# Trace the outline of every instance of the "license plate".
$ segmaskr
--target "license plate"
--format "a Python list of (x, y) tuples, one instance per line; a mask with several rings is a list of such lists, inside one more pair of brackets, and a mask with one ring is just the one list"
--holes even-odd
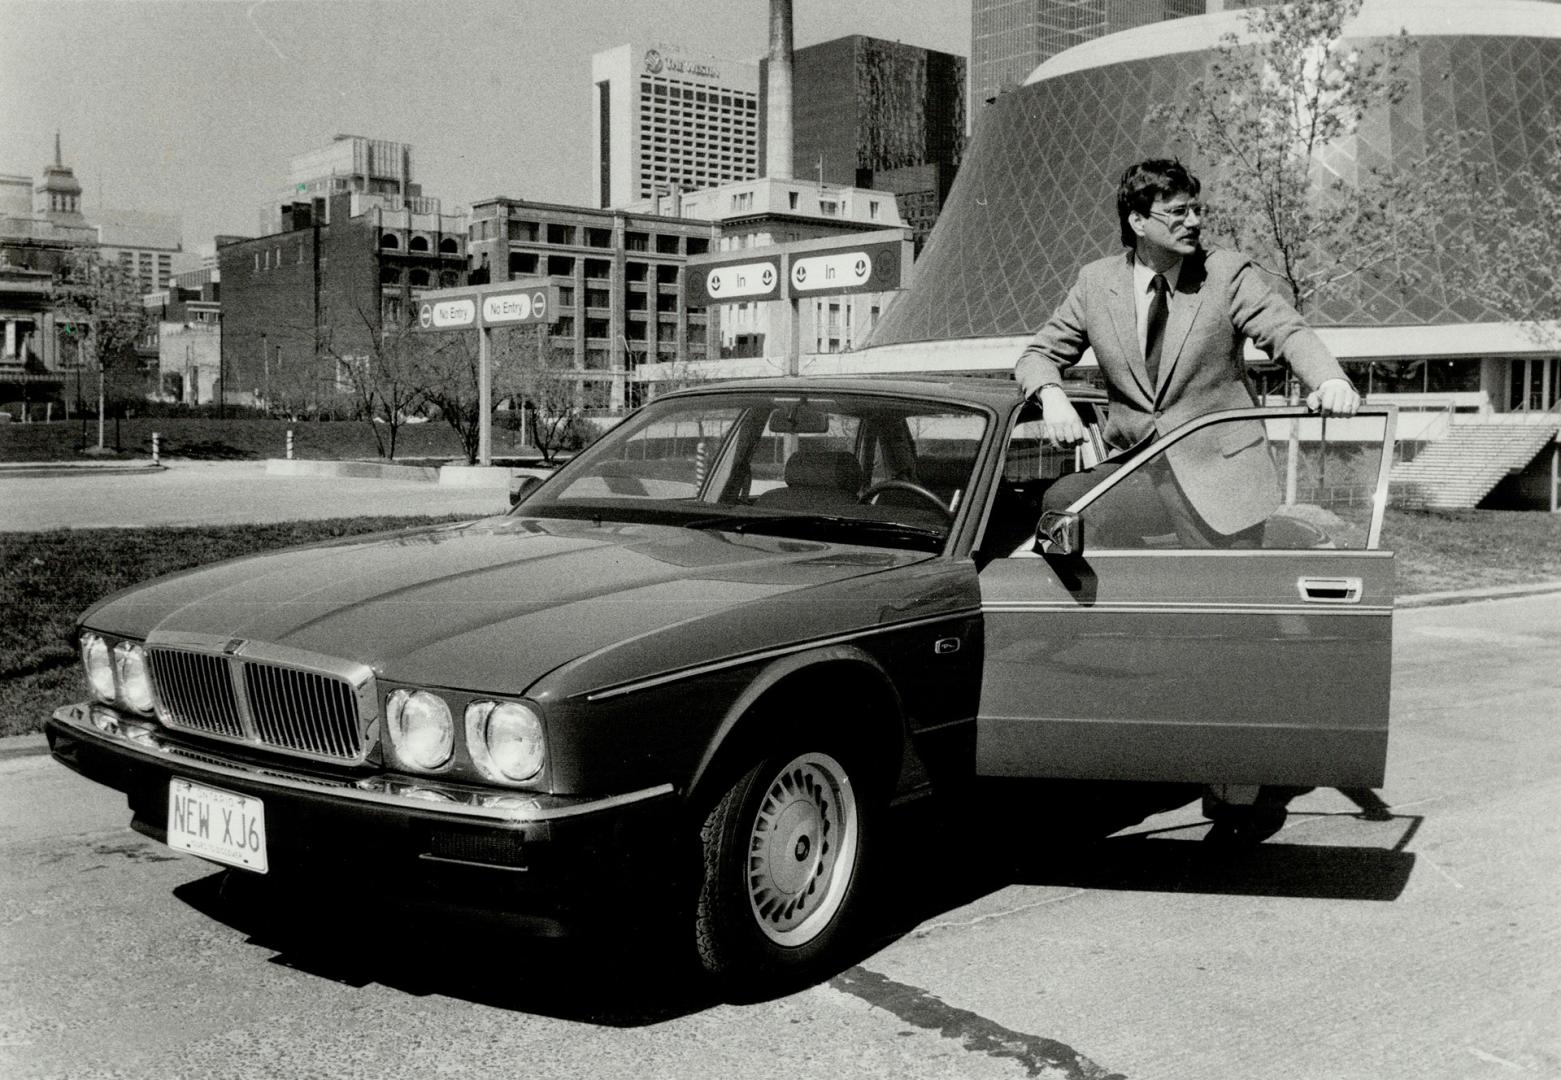
[(167, 840), (169, 846), (213, 861), (262, 873), (267, 872), (264, 806), (260, 799), (211, 788), (176, 778), (169, 780)]

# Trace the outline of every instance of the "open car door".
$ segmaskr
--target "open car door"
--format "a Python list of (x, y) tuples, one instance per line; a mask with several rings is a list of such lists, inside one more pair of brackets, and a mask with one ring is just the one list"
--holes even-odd
[[(1393, 407), (1372, 406), (1350, 419), (1324, 419), (1296, 407), (1234, 410), (1197, 419), (1158, 441), (1074, 499), (1056, 525), (1081, 527), (1082, 550), (1069, 554), (1042, 554), (1031, 541), (985, 563), (980, 572), (985, 648), (977, 728), (977, 772), (982, 775), (1354, 787), (1381, 786), (1386, 760), (1394, 594), (1392, 553), (1378, 550), (1396, 416)], [(1261, 527), (1256, 548), (1194, 548), (1179, 538), (1158, 493), (1180, 440), (1203, 438), (1250, 449), (1260, 424), (1273, 474), (1275, 510)], [(1019, 424), (1008, 447), (1021, 444)]]

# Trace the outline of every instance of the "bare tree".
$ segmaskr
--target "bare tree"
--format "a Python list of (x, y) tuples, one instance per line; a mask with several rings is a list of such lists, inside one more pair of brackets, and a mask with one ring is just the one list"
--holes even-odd
[(148, 325), (149, 316), (141, 300), (138, 281), (128, 268), (103, 259), (96, 249), (82, 247), (72, 250), (54, 281), (53, 309), (57, 319), (65, 324), (67, 337), (76, 343), (78, 366), (98, 373), (98, 449), (104, 449), (104, 415), (108, 402), (125, 403), (147, 397), (146, 381), (135, 352), (135, 344)]
[(418, 332), (402, 321), (393, 320), (382, 328), (371, 314), (361, 309), (356, 312), (364, 327), (368, 353), (343, 353), (336, 349), (330, 337), (324, 342), (324, 351), (336, 360), (341, 379), (348, 387), (357, 411), (372, 427), (379, 456), (394, 461), (400, 431), (411, 416), (415, 415), (429, 398), (428, 382), (436, 366), (430, 362), (436, 346), (430, 336)]
[(573, 352), (552, 344), (550, 327), (538, 325), (494, 331), (496, 380), (506, 395), (519, 403), (531, 443), (541, 454), (545, 463), (551, 464), (559, 450), (577, 448), (590, 438), (591, 432), (581, 413), (582, 385), (581, 372), (575, 368)]
[(1151, 117), (1166, 126), (1174, 141), (1214, 174), (1217, 183), (1210, 200), (1209, 231), (1228, 239), (1288, 286), (1296, 307), (1303, 312), (1358, 283), (1365, 275), (1391, 275), (1407, 283), (1408, 267), (1435, 250), (1459, 175), (1457, 147), (1450, 142), (1427, 147), (1421, 161), (1363, 165), (1354, 139), (1368, 123), (1385, 120), (1390, 109), (1402, 101), (1410, 85), (1401, 70), (1414, 42), (1405, 34), (1363, 45), (1344, 40), (1343, 27), (1358, 12), (1362, 0), (1293, 0), (1282, 5), (1253, 7), (1245, 13), (1246, 34), (1225, 36), (1202, 77), (1189, 85), (1175, 102), (1151, 111)]
[(423, 357), (419, 367), (426, 401), (437, 409), (439, 415), (457, 435), (468, 464), (476, 464), (479, 456), (481, 412), (479, 392), (479, 359), (477, 331), (429, 335), (434, 344)]

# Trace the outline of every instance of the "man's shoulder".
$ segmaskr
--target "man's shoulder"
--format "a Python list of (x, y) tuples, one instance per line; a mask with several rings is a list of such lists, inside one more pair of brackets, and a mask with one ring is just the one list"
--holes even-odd
[(1093, 260), (1080, 267), (1079, 276), (1081, 280), (1097, 280), (1116, 273), (1120, 273), (1123, 267), (1129, 265), (1129, 252), (1123, 251)]
[(1236, 248), (1205, 248), (1201, 254), (1201, 267), (1205, 276), (1214, 280), (1229, 280), (1248, 267), (1255, 265), (1250, 257)]

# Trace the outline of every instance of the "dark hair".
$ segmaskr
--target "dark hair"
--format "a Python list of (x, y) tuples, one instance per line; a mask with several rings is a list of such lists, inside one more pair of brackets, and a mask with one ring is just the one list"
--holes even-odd
[(1150, 159), (1129, 166), (1122, 175), (1117, 192), (1117, 206), (1122, 244), (1127, 247), (1135, 247), (1136, 236), (1128, 220), (1131, 213), (1147, 214), (1157, 199), (1163, 199), (1175, 194), (1186, 194), (1195, 198), (1201, 191), (1201, 183), (1177, 159)]

